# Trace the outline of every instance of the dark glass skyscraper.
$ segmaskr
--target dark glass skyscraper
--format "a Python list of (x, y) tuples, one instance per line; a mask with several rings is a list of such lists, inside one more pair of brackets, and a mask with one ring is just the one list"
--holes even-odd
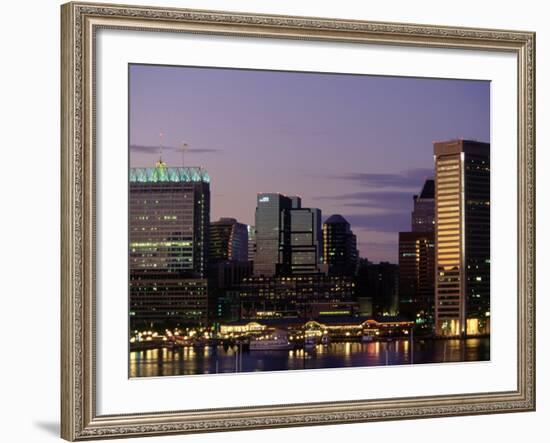
[(378, 316), (395, 316), (398, 312), (398, 266), (387, 262), (381, 262), (377, 264), (371, 263), (366, 260), (361, 260), (361, 264), (359, 268), (359, 283), (362, 287), (366, 282), (366, 292), (370, 297), (372, 301), (372, 309), (374, 314)]
[[(283, 245), (283, 249), (287, 249), (290, 259), (281, 271), (286, 274), (310, 274), (319, 272), (319, 265), (321, 261), (322, 248), (321, 247), (322, 240), (321, 223), (321, 211), (316, 208), (307, 208), (295, 207), (289, 210), (289, 216), (284, 218), (290, 225), (288, 226), (289, 234), (285, 236), (289, 243)], [(287, 230), (286, 225), (282, 229)]]
[(154, 168), (131, 168), (130, 173), (129, 213), (130, 285), (130, 315), (133, 324), (150, 325), (194, 323), (203, 322), (206, 317), (207, 286), (206, 281), (210, 208), (210, 179), (205, 169), (188, 167), (182, 168), (169, 168), (160, 160)]
[(351, 230), (350, 225), (345, 218), (338, 214), (329, 217), (323, 224), (323, 260), (328, 266), (328, 272), (332, 275), (355, 275), (358, 263), (358, 254), (356, 237)]
[(287, 210), (292, 208), (292, 200), (284, 195), (273, 193), (262, 193), (257, 195), (257, 202), (255, 216), (256, 246), (254, 258), (254, 275), (274, 276), (276, 272), (278, 265), (282, 263), (284, 259), (280, 254), (280, 245), (285, 243), (283, 227), (286, 224), (284, 218), (288, 216)]
[(243, 262), (248, 261), (248, 229), (247, 225), (240, 223), (235, 218), (220, 218), (220, 220), (210, 223), (210, 238), (209, 259), (210, 263), (226, 261), (239, 261)]
[(453, 336), (485, 334), (490, 332), (490, 144), (466, 140), (453, 140), (434, 144), (436, 174), (435, 187), (436, 217), (436, 333), (440, 335)]
[(427, 179), (425, 182), (419, 195), (413, 196), (413, 201), (414, 207), (411, 216), (411, 231), (416, 232), (434, 232), (435, 226), (434, 212), (435, 210), (435, 201), (434, 192), (435, 184), (433, 179)]
[(256, 249), (254, 259), (254, 274), (267, 276), (305, 274), (318, 273), (321, 260), (322, 249), (321, 226), (321, 211), (316, 208), (303, 208), (300, 196), (284, 196), (280, 194), (258, 194), (255, 223), (256, 241)]
[(239, 294), (237, 289), (243, 278), (251, 276), (252, 272), (252, 264), (248, 259), (249, 240), (248, 235), (248, 226), (239, 222), (233, 218), (223, 218), (210, 224), (209, 282), (209, 296), (208, 300), (209, 308), (209, 320), (232, 319), (239, 317)]

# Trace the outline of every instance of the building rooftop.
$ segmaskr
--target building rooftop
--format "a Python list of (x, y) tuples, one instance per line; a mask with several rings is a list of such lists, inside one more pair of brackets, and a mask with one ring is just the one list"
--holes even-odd
[(345, 218), (339, 214), (334, 214), (327, 218), (324, 223), (327, 224), (349, 224)]
[(434, 155), (442, 155), (457, 154), (461, 152), (483, 155), (489, 155), (490, 147), (490, 143), (482, 142), (476, 140), (457, 139), (446, 141), (434, 142)]
[(425, 181), (425, 182), (419, 197), (422, 199), (434, 199), (434, 190), (435, 188), (433, 179), (429, 179)]
[(147, 183), (170, 182), (203, 182), (208, 183), (210, 182), (210, 178), (206, 170), (200, 167), (168, 167), (163, 163), (158, 163), (156, 167), (146, 168), (130, 168), (130, 183)]
[(220, 217), (219, 220), (211, 222), (210, 224), (213, 225), (231, 225), (236, 224), (238, 223), (237, 219), (230, 217)]

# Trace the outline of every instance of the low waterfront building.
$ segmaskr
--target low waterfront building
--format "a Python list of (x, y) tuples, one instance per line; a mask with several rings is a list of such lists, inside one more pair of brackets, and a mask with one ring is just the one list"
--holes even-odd
[(208, 285), (206, 279), (194, 278), (184, 278), (177, 273), (162, 271), (133, 271), (130, 275), (130, 324), (132, 329), (157, 329), (199, 325), (204, 325), (207, 320)]
[(337, 311), (343, 315), (355, 314), (357, 307), (355, 299), (355, 283), (352, 277), (344, 276), (328, 276), (324, 274), (311, 274), (313, 275), (289, 276), (274, 276), (270, 277), (256, 276), (243, 279), (240, 286), (241, 318), (245, 319), (294, 317), (310, 319), (315, 318), (327, 311), (331, 312)]
[(415, 323), (400, 317), (380, 317), (336, 316), (322, 316), (315, 320), (306, 320), (297, 318), (291, 319), (265, 319), (253, 321), (247, 320), (225, 323), (220, 325), (220, 333), (224, 336), (241, 336), (256, 335), (275, 330), (284, 330), (295, 336), (303, 336), (304, 332), (315, 333), (319, 335), (328, 334), (332, 339), (341, 340), (361, 339), (365, 333), (381, 337), (408, 335), (410, 329)]

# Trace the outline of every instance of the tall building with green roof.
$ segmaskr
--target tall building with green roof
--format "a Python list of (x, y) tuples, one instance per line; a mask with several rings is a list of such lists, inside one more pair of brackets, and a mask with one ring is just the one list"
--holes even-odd
[(129, 252), (131, 316), (136, 324), (148, 325), (201, 323), (206, 320), (207, 285), (206, 278), (208, 260), (210, 209), (210, 178), (205, 169), (198, 167), (183, 167), (169, 168), (160, 159), (155, 168), (131, 168), (129, 172)]

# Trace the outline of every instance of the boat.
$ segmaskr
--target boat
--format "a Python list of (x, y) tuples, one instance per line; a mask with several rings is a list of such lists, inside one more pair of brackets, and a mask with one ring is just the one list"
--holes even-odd
[(304, 340), (304, 348), (309, 349), (313, 348), (317, 345), (317, 341), (315, 337), (306, 337)]
[(276, 331), (269, 335), (259, 337), (250, 340), (249, 349), (251, 351), (289, 350), (293, 348), (293, 344), (289, 342), (287, 333), (283, 331)]
[(376, 332), (374, 331), (367, 331), (369, 330), (365, 331), (364, 330), (361, 340), (364, 343), (368, 343), (374, 341), (376, 334)]

